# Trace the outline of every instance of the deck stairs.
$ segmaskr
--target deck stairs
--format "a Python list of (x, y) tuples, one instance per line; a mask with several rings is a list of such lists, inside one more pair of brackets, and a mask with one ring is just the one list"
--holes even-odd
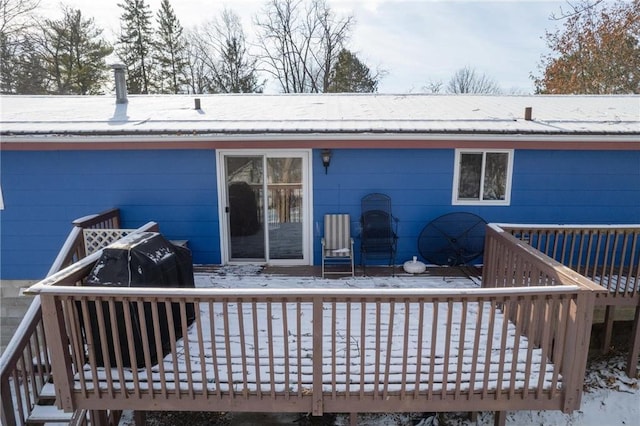
[(27, 425), (59, 426), (70, 425), (73, 418), (73, 413), (67, 413), (57, 408), (55, 404), (56, 395), (53, 383), (49, 382), (43, 388), (39, 399), (32, 412), (27, 420)]
[[(1, 346), (3, 351), (33, 300), (33, 298), (22, 294), (23, 289), (29, 286), (21, 282), (3, 282), (0, 292), (2, 297), (1, 309), (2, 327), (2, 339)], [(46, 383), (41, 392), (38, 400), (33, 410), (26, 420), (27, 425), (65, 426), (71, 424), (73, 413), (66, 413), (56, 407), (55, 402), (55, 388), (53, 383)]]

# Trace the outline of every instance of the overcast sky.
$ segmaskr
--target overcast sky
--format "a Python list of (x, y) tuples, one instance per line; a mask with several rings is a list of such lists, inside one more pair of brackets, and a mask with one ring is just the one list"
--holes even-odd
[[(379, 93), (423, 92), (427, 83), (440, 81), (445, 85), (456, 71), (467, 66), (492, 78), (507, 92), (533, 93), (531, 74), (540, 75), (538, 67), (543, 54), (548, 53), (544, 36), (546, 30), (552, 31), (562, 24), (549, 18), (551, 14), (558, 13), (566, 1), (536, 0), (497, 0), (493, 1), (479, 0), (458, 1), (452, 0), (327, 0), (333, 10), (341, 15), (352, 14), (356, 21), (349, 46), (372, 69), (380, 68), (388, 72), (379, 84)], [(252, 25), (252, 17), (263, 9), (268, 0), (172, 0), (171, 3), (183, 27), (188, 28), (217, 17), (224, 6), (237, 13), (242, 19), (246, 36), (250, 38), (255, 31)], [(119, 18), (123, 10), (117, 6), (119, 0), (61, 0), (64, 4), (81, 10), (84, 15), (94, 18), (97, 25), (105, 30), (105, 34), (114, 40), (119, 30)], [(50, 18), (58, 18), (59, 0), (42, 0)], [(160, 0), (145, 0), (155, 14), (159, 8)]]

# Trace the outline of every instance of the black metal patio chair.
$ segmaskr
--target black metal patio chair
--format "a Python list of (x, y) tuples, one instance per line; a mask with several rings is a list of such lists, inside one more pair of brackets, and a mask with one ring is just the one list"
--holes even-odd
[(395, 275), (395, 263), (397, 247), (397, 226), (398, 220), (393, 216), (391, 208), (391, 199), (387, 195), (379, 193), (371, 193), (362, 198), (361, 203), (361, 239), (360, 243), (361, 253), (361, 265), (363, 269), (363, 274), (366, 275), (366, 265), (368, 260), (374, 258), (381, 258), (388, 259), (388, 263), (392, 268), (392, 275)]

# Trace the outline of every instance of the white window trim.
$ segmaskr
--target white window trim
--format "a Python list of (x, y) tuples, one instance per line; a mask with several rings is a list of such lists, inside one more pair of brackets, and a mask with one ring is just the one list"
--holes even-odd
[[(453, 182), (452, 195), (452, 205), (466, 205), (489, 206), (506, 206), (510, 205), (513, 166), (514, 150), (502, 149), (456, 149), (455, 153)], [(463, 153), (508, 153), (507, 176), (505, 190), (505, 200), (480, 200), (458, 199), (458, 190), (460, 170), (460, 158)], [(483, 186), (484, 172), (481, 175), (481, 189)], [(483, 158), (483, 171), (485, 166)]]

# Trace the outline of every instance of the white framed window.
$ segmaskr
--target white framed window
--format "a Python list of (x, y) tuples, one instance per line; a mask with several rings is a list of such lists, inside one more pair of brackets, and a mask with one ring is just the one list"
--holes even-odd
[(455, 160), (452, 205), (510, 205), (513, 158), (513, 150), (495, 150), (457, 149), (455, 153)]

